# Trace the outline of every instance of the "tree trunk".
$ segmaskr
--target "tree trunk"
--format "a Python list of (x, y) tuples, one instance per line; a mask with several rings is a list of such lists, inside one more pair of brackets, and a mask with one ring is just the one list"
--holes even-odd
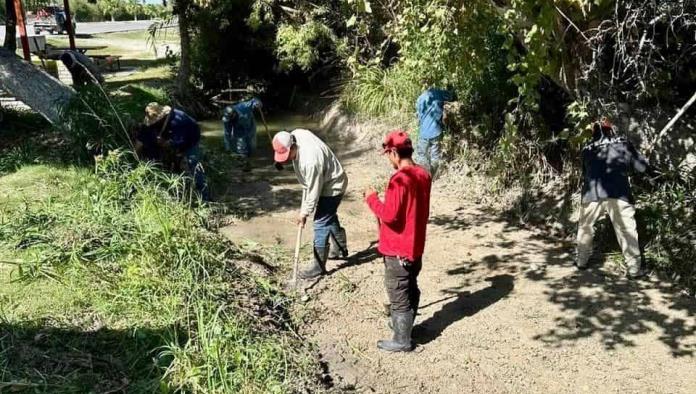
[(191, 47), (191, 37), (189, 23), (186, 13), (187, 6), (181, 2), (178, 2), (177, 6), (178, 16), (178, 20), (180, 35), (180, 62), (177, 79), (178, 89), (180, 95), (186, 97), (190, 91), (191, 65), (190, 55)]
[(0, 47), (0, 88), (12, 95), (46, 118), (50, 123), (55, 124), (61, 122), (61, 111), (70, 103), (76, 92), (39, 68), (21, 59), (13, 52)]
[(5, 27), (6, 27), (4, 44), (4, 48), (11, 52), (15, 52), (17, 48), (16, 41), (16, 15), (15, 11), (14, 0), (5, 0), (6, 18)]

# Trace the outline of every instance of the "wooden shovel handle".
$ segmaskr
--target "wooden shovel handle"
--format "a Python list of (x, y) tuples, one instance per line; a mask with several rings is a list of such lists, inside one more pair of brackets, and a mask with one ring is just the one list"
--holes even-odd
[(298, 229), (295, 247), (294, 259), (293, 276), (293, 285), (296, 289), (297, 286), (298, 268), (300, 257), (300, 250), (302, 238), (303, 226), (302, 224), (298, 224)]

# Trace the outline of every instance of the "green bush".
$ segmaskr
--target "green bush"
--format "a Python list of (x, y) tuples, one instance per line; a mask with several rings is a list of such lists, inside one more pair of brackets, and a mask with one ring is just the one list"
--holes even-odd
[(673, 274), (676, 279), (692, 291), (696, 291), (696, 194), (693, 177), (687, 176), (675, 172), (666, 174), (657, 179), (657, 184), (653, 185), (642, 183), (637, 188), (637, 218), (642, 231), (640, 235), (647, 261), (657, 268)]
[(415, 102), (421, 90), (421, 85), (417, 76), (412, 74), (404, 67), (396, 66), (385, 69), (378, 66), (356, 66), (353, 77), (345, 86), (341, 99), (348, 109), (354, 112), (371, 116), (378, 116), (400, 114), (414, 115), (415, 111)]

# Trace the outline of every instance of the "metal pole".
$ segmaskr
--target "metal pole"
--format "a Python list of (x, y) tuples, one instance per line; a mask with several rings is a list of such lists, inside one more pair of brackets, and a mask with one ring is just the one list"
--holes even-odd
[(31, 58), (30, 50), (26, 27), (24, 11), (23, 6), (21, 0), (14, 0), (16, 19), (16, 24), (19, 30), (21, 45), (22, 43), (24, 59), (30, 62)]
[(75, 39), (75, 33), (73, 28), (72, 17), (70, 9), (69, 0), (64, 0), (64, 8), (66, 15), (66, 29), (68, 33), (69, 39), (69, 44), (72, 51), (76, 50)]

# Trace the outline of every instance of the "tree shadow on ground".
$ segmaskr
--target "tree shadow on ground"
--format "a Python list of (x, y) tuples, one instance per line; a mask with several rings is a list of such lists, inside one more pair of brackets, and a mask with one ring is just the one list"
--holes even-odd
[(472, 293), (467, 291), (463, 292), (455, 292), (447, 291), (444, 293), (456, 296), (454, 300), (446, 304), (437, 312), (431, 317), (419, 324), (422, 334), (413, 339), (419, 344), (426, 344), (438, 338), (449, 326), (465, 317), (471, 316), (501, 300), (511, 293), (514, 287), (514, 280), (513, 276), (506, 274), (489, 277), (484, 280), (491, 282), (490, 286)]
[[(559, 347), (588, 337), (598, 337), (606, 350), (612, 350), (622, 347), (637, 347), (635, 336), (656, 331), (660, 334), (658, 339), (669, 348), (673, 357), (693, 357), (696, 351), (696, 306), (692, 301), (681, 295), (668, 283), (661, 282), (633, 281), (611, 273), (605, 273), (595, 268), (587, 271), (577, 272), (559, 279), (549, 279), (542, 276), (533, 279), (547, 281), (549, 289), (546, 294), (550, 302), (560, 305), (563, 312), (571, 312), (556, 318), (554, 327), (534, 337), (540, 341)], [(655, 301), (666, 302), (671, 310), (683, 312), (677, 315), (661, 311), (655, 308)]]
[[(429, 223), (430, 224), (452, 231), (463, 231), (483, 225), (487, 223), (491, 223), (491, 218), (497, 217), (495, 211), (491, 208), (481, 208), (481, 212), (472, 212), (462, 207), (455, 209), (454, 213), (449, 215), (435, 215), (430, 218)], [(495, 219), (496, 222), (501, 220)]]
[(164, 372), (172, 359), (156, 352), (172, 340), (173, 330), (132, 329), (124, 330), (101, 329), (94, 331), (85, 331), (75, 328), (61, 328), (49, 327), (40, 322), (30, 322), (18, 324), (3, 322), (0, 327), (0, 391), (6, 388), (10, 391), (60, 393), (95, 392), (123, 393), (128, 392), (156, 392), (160, 390)]
[(381, 257), (377, 249), (377, 241), (372, 241), (369, 246), (365, 249), (361, 251), (349, 256), (344, 262), (339, 264), (332, 270), (328, 271), (327, 275), (331, 275), (338, 271), (351, 267), (359, 266), (365, 264), (375, 261)]
[[(556, 347), (571, 346), (586, 338), (597, 338), (607, 350), (638, 346), (637, 335), (655, 333), (655, 338), (667, 347), (673, 357), (696, 357), (696, 304), (668, 280), (656, 279), (631, 281), (621, 276), (619, 267), (611, 262), (595, 264), (587, 271), (578, 271), (573, 267), (574, 257), (574, 242), (561, 240), (545, 231), (535, 231), (523, 244), (507, 235), (520, 229), (517, 222), (511, 220), (508, 214), (488, 211), (468, 217), (466, 213), (458, 210), (450, 219), (445, 214), (432, 221), (435, 226), (472, 232), (476, 236), (476, 227), (491, 223), (503, 223), (503, 229), (498, 235), (498, 240), (481, 246), (498, 250), (475, 261), (462, 261), (461, 265), (449, 271), (449, 275), (462, 275), (462, 283), (457, 289), (465, 288), (479, 281), (481, 276), (501, 272), (515, 277), (542, 283), (547, 287), (544, 293), (546, 301), (559, 306), (562, 312), (555, 320), (553, 327), (541, 328), (534, 339)], [(601, 251), (607, 246), (597, 239)], [(464, 295), (453, 302), (464, 302)]]
[(331, 276), (337, 272), (344, 269), (369, 263), (381, 257), (376, 247), (377, 241), (372, 241), (367, 248), (348, 257), (344, 262), (339, 264), (334, 268), (327, 271), (326, 275), (319, 276), (308, 285), (304, 287), (305, 292), (312, 289), (320, 283), (325, 278)]

